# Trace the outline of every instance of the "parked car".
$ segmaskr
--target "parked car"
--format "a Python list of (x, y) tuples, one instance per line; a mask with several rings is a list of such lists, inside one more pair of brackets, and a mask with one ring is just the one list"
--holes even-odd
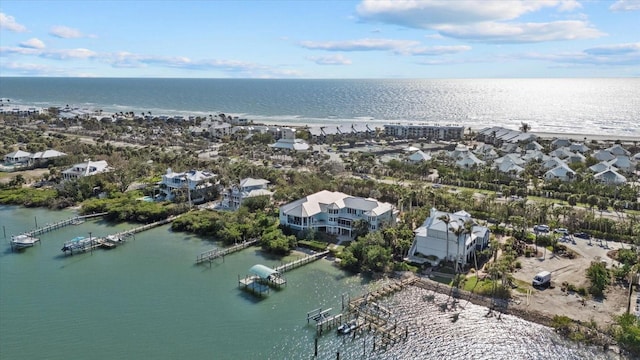
[(573, 234), (574, 237), (576, 237), (584, 239), (590, 239), (590, 235), (586, 233), (582, 232), (577, 233)]
[(533, 229), (534, 229), (535, 232), (541, 232), (546, 233), (550, 231), (550, 229), (548, 225), (535, 225)]
[(568, 231), (566, 228), (556, 228), (554, 231), (557, 233), (561, 234), (568, 235), (569, 232)]

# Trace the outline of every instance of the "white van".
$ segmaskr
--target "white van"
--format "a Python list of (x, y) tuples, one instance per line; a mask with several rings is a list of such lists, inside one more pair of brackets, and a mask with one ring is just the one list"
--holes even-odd
[(551, 273), (548, 271), (543, 271), (539, 273), (533, 278), (532, 285), (535, 287), (542, 287), (550, 285), (551, 279)]

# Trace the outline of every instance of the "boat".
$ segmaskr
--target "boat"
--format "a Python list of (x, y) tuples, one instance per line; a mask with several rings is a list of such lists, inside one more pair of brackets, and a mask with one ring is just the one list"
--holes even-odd
[(74, 251), (83, 252), (93, 248), (95, 242), (95, 238), (87, 238), (82, 236), (78, 236), (69, 241), (65, 242), (62, 247), (61, 251), (65, 252), (69, 251), (73, 254)]
[(31, 236), (27, 234), (23, 234), (19, 235), (16, 235), (11, 237), (11, 246), (14, 248), (18, 249), (22, 249), (27, 247), (31, 247), (35, 245), (35, 243), (39, 242), (39, 238), (36, 238)]
[(339, 335), (340, 334), (348, 334), (353, 331), (357, 328), (357, 323), (355, 319), (340, 325), (337, 329)]

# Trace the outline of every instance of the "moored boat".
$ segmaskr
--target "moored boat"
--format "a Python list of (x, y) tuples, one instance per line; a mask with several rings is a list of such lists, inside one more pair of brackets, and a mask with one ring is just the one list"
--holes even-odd
[(39, 242), (39, 238), (36, 238), (31, 236), (27, 234), (22, 234), (20, 235), (16, 235), (11, 237), (11, 246), (16, 249), (22, 249), (27, 247), (31, 247), (35, 245), (35, 243)]

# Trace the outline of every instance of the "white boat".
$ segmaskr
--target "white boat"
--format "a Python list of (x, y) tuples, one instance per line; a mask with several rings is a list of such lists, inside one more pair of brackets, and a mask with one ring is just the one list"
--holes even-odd
[(357, 324), (356, 320), (352, 320), (350, 321), (340, 325), (337, 329), (338, 333), (341, 334), (348, 334), (352, 331), (353, 331), (357, 328)]
[(16, 235), (11, 237), (11, 246), (17, 249), (20, 249), (34, 246), (39, 240), (39, 239), (26, 234), (22, 234), (20, 235)]

